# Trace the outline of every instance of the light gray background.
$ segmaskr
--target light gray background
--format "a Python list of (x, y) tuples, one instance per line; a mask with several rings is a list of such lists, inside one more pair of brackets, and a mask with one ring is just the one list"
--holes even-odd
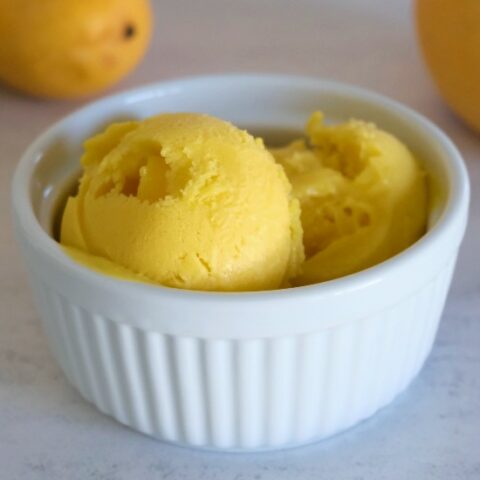
[(423, 370), (407, 392), (369, 421), (348, 432), (323, 443), (290, 451), (253, 455), (227, 455), (203, 453), (163, 445), (115, 423), (84, 402), (64, 378), (48, 350), (31, 298), (10, 227), (9, 210), (10, 179), (18, 157), (36, 135), (52, 122), (85, 102), (49, 102), (33, 100), (0, 89), (0, 480), (63, 479), (219, 479), (223, 480), (342, 479), (480, 479), (480, 278), (479, 271), (480, 209), (480, 136), (466, 129), (440, 102), (424, 69), (417, 48), (408, 0), (335, 0), (326, 1), (248, 0), (156, 0), (156, 32), (150, 52), (140, 67), (114, 90), (173, 77), (201, 73), (241, 71), (284, 72), (328, 77), (365, 86), (400, 100), (432, 119), (451, 136), (465, 157), (471, 176), (473, 193), (470, 223), (435, 347)]

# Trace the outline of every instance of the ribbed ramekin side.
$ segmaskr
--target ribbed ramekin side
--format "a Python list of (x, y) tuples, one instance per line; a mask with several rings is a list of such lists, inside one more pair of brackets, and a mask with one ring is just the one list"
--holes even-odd
[(421, 367), (431, 347), (455, 262), (454, 257), (437, 277), (414, 295), (380, 313), (327, 329), (321, 329), (322, 312), (318, 312), (319, 330), (306, 334), (258, 339), (216, 339), (173, 336), (153, 331), (145, 331), (129, 325), (128, 318), (107, 318), (85, 305), (77, 305), (74, 298), (66, 298), (39, 276), (34, 277), (34, 290), (52, 348), (67, 376), (83, 395), (101, 410), (127, 425), (160, 439), (185, 445), (230, 450), (251, 450), (291, 446), (326, 437), (355, 424), (385, 405), (406, 386)]
[(380, 313), (339, 327), (305, 336), (298, 341), (299, 368), (297, 378), (297, 408), (293, 415), (296, 433), (290, 441), (301, 443), (326, 437), (351, 426), (368, 417), (387, 404), (407, 386), (419, 371), (432, 347), (450, 283), (456, 258), (452, 257), (435, 278), (414, 295)]
[(61, 321), (59, 326), (59, 322), (63, 315), (59, 310), (59, 305), (55, 304), (54, 300), (51, 295), (49, 286), (38, 276), (33, 271), (29, 271), (29, 278), (36, 308), (39, 313), (46, 336), (52, 353), (60, 366), (71, 383), (77, 386), (78, 382), (75, 376), (72, 361), (66, 339), (64, 335), (65, 322)]

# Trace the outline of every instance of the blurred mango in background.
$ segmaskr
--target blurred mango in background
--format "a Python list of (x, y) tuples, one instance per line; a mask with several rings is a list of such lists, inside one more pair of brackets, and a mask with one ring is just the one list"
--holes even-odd
[(427, 65), (441, 94), (450, 107), (472, 127), (480, 132), (480, 0), (416, 0), (416, 9), (415, 13), (420, 43)]
[(152, 15), (148, 0), (0, 0), (0, 80), (11, 87), (35, 96), (53, 98), (71, 98), (94, 94), (115, 83), (133, 69), (142, 57), (149, 43), (152, 27)]

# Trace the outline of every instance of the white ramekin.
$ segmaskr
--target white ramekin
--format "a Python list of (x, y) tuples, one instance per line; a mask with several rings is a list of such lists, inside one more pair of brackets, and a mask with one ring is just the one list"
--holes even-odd
[[(120, 422), (164, 441), (190, 446), (239, 451), (288, 447), (321, 439), (359, 423), (392, 400), (416, 376), (432, 346), (466, 224), (470, 186), (460, 154), (448, 138), (428, 120), (396, 102), (358, 88), (310, 78), (255, 75), (226, 75), (179, 80), (156, 84), (97, 101), (58, 122), (32, 144), (19, 163), (13, 182), (13, 209), (18, 241), (28, 269), (32, 288), (53, 352), (66, 375), (83, 397)], [(213, 114), (258, 132), (268, 128), (300, 131), (310, 112), (320, 108), (330, 120), (344, 120), (352, 116), (373, 121), (406, 142), (428, 170), (431, 185), (432, 209), (428, 233), (409, 249), (381, 264), (357, 274), (321, 284), (280, 291), (249, 293), (203, 293), (121, 281), (86, 269), (66, 256), (52, 237), (57, 208), (78, 167), (82, 141), (110, 121), (147, 116), (165, 111), (197, 111)]]

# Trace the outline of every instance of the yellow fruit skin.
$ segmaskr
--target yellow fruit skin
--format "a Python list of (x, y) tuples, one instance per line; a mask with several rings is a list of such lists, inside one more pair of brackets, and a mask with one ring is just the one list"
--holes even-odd
[(144, 54), (150, 39), (152, 27), (152, 16), (148, 0), (0, 0), (0, 81), (18, 90), (35, 96), (53, 98), (72, 98), (94, 94), (114, 84), (131, 70)]
[(480, 0), (417, 0), (415, 12), (420, 43), (428, 67), (441, 94), (450, 107), (473, 128), (480, 132)]

